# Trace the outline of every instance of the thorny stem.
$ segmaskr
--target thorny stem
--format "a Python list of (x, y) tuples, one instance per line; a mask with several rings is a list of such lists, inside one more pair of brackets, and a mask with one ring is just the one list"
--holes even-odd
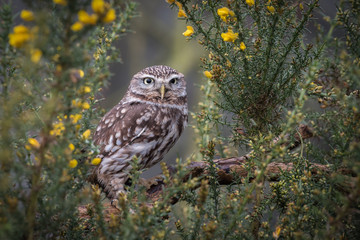
[(199, 31), (203, 36), (206, 40), (208, 44), (212, 47), (212, 50), (216, 52), (219, 56), (221, 56), (223, 60), (226, 60), (227, 58), (220, 50), (216, 45), (216, 41), (212, 41), (209, 37), (209, 36), (202, 27), (201, 22), (197, 21), (192, 13), (192, 11), (190, 11), (186, 5), (183, 5), (184, 9), (185, 9), (188, 16), (188, 19), (192, 21), (197, 27)]
[[(31, 183), (32, 184), (29, 199), (29, 203), (26, 212), (26, 217), (28, 224), (28, 230), (27, 239), (34, 239), (35, 213), (36, 215), (37, 207), (38, 195), (42, 187), (41, 178), (42, 169), (45, 162), (45, 153), (49, 143), (50, 130), (52, 126), (52, 120), (57, 114), (54, 108), (50, 111), (48, 121), (44, 123), (45, 125), (40, 135), (42, 144), (40, 146), (40, 150), (39, 148), (38, 153), (39, 158), (36, 162), (33, 171)], [(53, 98), (58, 100), (58, 93), (60, 92), (55, 92)]]
[(268, 44), (265, 53), (266, 58), (265, 61), (265, 72), (263, 73), (262, 82), (265, 82), (266, 77), (267, 79), (267, 74), (269, 70), (269, 63), (271, 52), (274, 42), (275, 41), (273, 41), (277, 22), (279, 19), (278, 15), (275, 15), (273, 23), (271, 27), (271, 32), (269, 38)]
[[(221, 56), (222, 60), (225, 61), (228, 59), (223, 53), (216, 45), (216, 41), (212, 41), (209, 36), (202, 27), (201, 22), (197, 21), (192, 13), (184, 3), (183, 7), (188, 16), (187, 19), (194, 23), (198, 29), (198, 33), (199, 31), (203, 36), (208, 45), (212, 47), (210, 48), (215, 52), (220, 56)], [(232, 109), (237, 109), (237, 108), (231, 100), (232, 97), (230, 92), (226, 91), (226, 89), (222, 88), (221, 84), (217, 85), (221, 91), (226, 99), (230, 104)], [(217, 22), (215, 13), (213, 13), (215, 18), (215, 22)], [(221, 27), (217, 27), (218, 30)]]
[[(43, 144), (42, 143), (39, 152), (39, 163), (35, 165), (32, 177), (31, 185), (32, 184), (31, 190), (29, 198), (29, 204), (26, 212), (26, 216), (28, 224), (28, 234), (27, 239), (34, 239), (35, 214), (37, 210), (38, 195), (41, 189), (42, 185), (40, 181), (43, 164), (45, 163), (45, 151), (48, 144), (48, 137), (50, 133), (50, 130), (52, 126), (52, 120), (57, 114), (56, 110), (52, 108), (50, 114), (49, 112), (49, 117), (46, 122), (41, 121), (45, 125), (42, 131), (41, 135)], [(71, 15), (67, 15), (66, 24), (64, 44), (64, 50), (66, 54), (70, 54), (70, 29)], [(52, 98), (54, 99), (58, 99), (58, 93), (60, 92), (55, 89), (54, 94)], [(58, 76), (58, 83), (62, 77)], [(63, 86), (60, 84), (58, 84), (58, 87)], [(69, 66), (65, 66), (64, 70)]]
[(38, 192), (39, 194), (41, 188), (40, 179), (42, 167), (44, 160), (44, 148), (42, 145), (39, 151), (39, 164), (34, 165), (31, 183), (32, 184), (29, 199), (29, 203), (27, 207), (26, 216), (26, 217), (28, 224), (28, 232), (27, 239), (31, 240), (34, 239), (35, 214), (37, 210), (37, 206)]
[[(260, 181), (264, 181), (264, 174), (267, 167), (271, 161), (272, 159), (272, 157), (267, 157), (265, 163), (261, 165), (262, 167), (259, 174), (256, 176), (255, 180), (248, 189), (244, 195), (245, 196), (246, 196), (238, 210), (238, 215), (240, 216), (249, 200), (252, 198), (252, 194), (251, 194), (255, 189), (255, 188)], [(236, 218), (232, 218), (232, 220), (230, 224), (229, 223), (230, 226), (225, 234), (225, 238), (224, 236), (225, 240), (227, 237), (231, 232), (230, 232), (235, 226), (237, 222), (236, 220), (238, 220)]]
[[(298, 38), (299, 35), (304, 27), (305, 23), (307, 23), (310, 16), (313, 10), (317, 4), (318, 0), (315, 0), (310, 6), (308, 10), (304, 16), (301, 22), (297, 28), (296, 28), (295, 32), (292, 36), (292, 38), (289, 44), (287, 44), (287, 47), (285, 52), (280, 62), (277, 66), (275, 73), (270, 82), (270, 85), (268, 89), (268, 94), (270, 94), (272, 87), (282, 68), (288, 55), (292, 49), (293, 45)], [(289, 77), (287, 82), (291, 80)], [(266, 75), (263, 75), (263, 81), (265, 76)], [(268, 69), (268, 67), (266, 67), (266, 72)]]

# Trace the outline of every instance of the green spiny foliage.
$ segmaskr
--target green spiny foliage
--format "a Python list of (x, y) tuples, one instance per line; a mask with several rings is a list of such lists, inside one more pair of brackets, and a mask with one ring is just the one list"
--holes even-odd
[(317, 49), (313, 48), (311, 44), (305, 45), (303, 41), (303, 34), (317, 4), (317, 1), (311, 1), (307, 4), (301, 5), (285, 1), (229, 1), (225, 4), (220, 1), (204, 1), (199, 4), (194, 4), (190, 1), (178, 1), (187, 14), (186, 20), (194, 26), (194, 33), (191, 37), (199, 37), (199, 42), (209, 53), (209, 58), (203, 58), (203, 67), (211, 74), (207, 76), (217, 85), (219, 98), (216, 102), (219, 108), (231, 114), (227, 123), (233, 130), (235, 140), (241, 140), (241, 135), (237, 134), (237, 129), (244, 128), (251, 135), (270, 130), (278, 130), (280, 122), (279, 117), (290, 96), (296, 92), (296, 88), (301, 80), (302, 73), (313, 59), (318, 55)]
[[(109, 76), (108, 63), (117, 59), (118, 54), (112, 43), (126, 31), (128, 22), (134, 15), (134, 4), (129, 1), (114, 1), (102, 12), (88, 1), (40, 1), (28, 1), (29, 9), (33, 11), (34, 19), (23, 24), (28, 28), (14, 29), (10, 6), (5, 4), (1, 9), (0, 71), (1, 75), (0, 142), (0, 238), (137, 239), (297, 239), (359, 238), (360, 153), (359, 110), (360, 68), (357, 48), (359, 36), (357, 14), (360, 10), (357, 1), (341, 1), (336, 19), (329, 19), (330, 29), (326, 34), (319, 29), (319, 40), (305, 46), (303, 34), (317, 6), (317, 1), (265, 1), (261, 0), (197, 1), (167, 1), (179, 9), (178, 16), (189, 23), (188, 30), (183, 34), (191, 39), (197, 37), (200, 44), (210, 56), (202, 59), (206, 79), (201, 87), (203, 99), (199, 105), (200, 113), (194, 113), (197, 149), (199, 153), (185, 161), (177, 160), (174, 174), (162, 163), (164, 188), (162, 197), (152, 203), (146, 196), (147, 185), (133, 184), (119, 198), (117, 214), (108, 216), (103, 211), (103, 196), (97, 187), (90, 188), (86, 181), (87, 172), (98, 151), (88, 137), (102, 112), (97, 106), (96, 93), (105, 85)], [(238, 147), (250, 149), (246, 160), (241, 167), (249, 174), (242, 177), (233, 172), (233, 183), (227, 186), (220, 186), (215, 158), (237, 156)], [(288, 148), (299, 124), (310, 124), (319, 143), (301, 140), (300, 147), (292, 151)], [(207, 174), (196, 178), (188, 178), (187, 169), (190, 159), (208, 162)], [(269, 183), (268, 165), (278, 161), (292, 167), (286, 171), (281, 171), (276, 181)], [(131, 178), (134, 183), (142, 182), (135, 158)], [(117, 11), (117, 18), (108, 23), (102, 21), (111, 7)], [(332, 34), (337, 28), (345, 31), (346, 39), (335, 39)], [(84, 18), (78, 19), (78, 12), (83, 9), (94, 11)], [(78, 205), (86, 206), (86, 217), (78, 215)], [(306, 107), (317, 102), (319, 110)], [(323, 164), (324, 172), (315, 163)], [(231, 134), (223, 134), (229, 127)], [(173, 206), (174, 199), (180, 200)], [(82, 25), (74, 25), (79, 20)]]
[[(114, 1), (111, 5), (106, 3), (101, 11), (93, 7), (94, 12), (81, 19), (77, 12), (91, 7), (90, 1), (38, 1), (28, 1), (28, 10), (21, 12), (22, 23), (14, 27), (10, 4), (2, 4), (0, 14), (1, 23), (0, 66), (1, 91), (0, 126), (1, 131), (0, 144), (1, 165), (0, 182), (0, 239), (43, 238), (53, 238), (58, 235), (67, 238), (77, 238), (84, 234), (76, 213), (79, 204), (89, 201), (92, 191), (84, 187), (91, 158), (95, 156), (97, 150), (88, 138), (101, 112), (93, 107), (96, 103), (95, 95), (105, 84), (110, 75), (108, 68), (110, 62), (118, 59), (118, 54), (112, 43), (127, 31), (128, 22), (134, 14), (134, 3), (127, 1)], [(96, 15), (97, 21), (91, 23), (89, 19)], [(116, 10), (116, 19), (110, 14)]]
[[(326, 34), (319, 25), (318, 41), (305, 45), (303, 35), (317, 6), (317, 1), (210, 1), (199, 2), (187, 1), (171, 1), (179, 10), (179, 14), (189, 25), (184, 35), (190, 39), (197, 37), (209, 56), (201, 59), (207, 80), (200, 88), (206, 93), (199, 107), (201, 112), (193, 115), (197, 125), (193, 126), (200, 135), (198, 142), (202, 155), (200, 159), (209, 162), (209, 181), (208, 196), (200, 209), (195, 206), (188, 223), (175, 222), (182, 239), (260, 239), (279, 238), (292, 239), (335, 238), (346, 237), (352, 239), (358, 238), (359, 216), (356, 211), (359, 207), (359, 109), (359, 61), (357, 43), (359, 38), (358, 17), (359, 6), (357, 1), (341, 1), (335, 20), (325, 17), (331, 27)], [(235, 140), (237, 146), (250, 148), (249, 160), (243, 165), (249, 172), (248, 177), (238, 179), (233, 186), (222, 187), (213, 179), (217, 177), (213, 170), (213, 158), (217, 156), (232, 156), (224, 145)], [(294, 130), (301, 122), (312, 126), (318, 142), (302, 142), (299, 150), (291, 151), (284, 146), (287, 134), (294, 134)], [(272, 162), (280, 162), (291, 164), (292, 170), (282, 172), (277, 182), (268, 184), (264, 169)], [(325, 164), (330, 170), (314, 175), (315, 163)], [(340, 29), (346, 30), (346, 40), (334, 38), (333, 32)], [(226, 126), (230, 127), (232, 136), (218, 132)], [(311, 104), (316, 106), (316, 100), (321, 110), (305, 107)], [(212, 141), (218, 145), (215, 151)], [(342, 169), (351, 172), (347, 176)], [(220, 115), (216, 110), (225, 110)]]

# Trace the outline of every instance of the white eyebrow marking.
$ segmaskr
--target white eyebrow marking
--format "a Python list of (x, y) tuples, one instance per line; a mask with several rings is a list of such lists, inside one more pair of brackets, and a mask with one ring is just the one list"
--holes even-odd
[(169, 81), (174, 78), (181, 78), (181, 75), (177, 74), (174, 74), (170, 75), (167, 79), (166, 77), (165, 81)]
[(150, 78), (155, 79), (157, 78), (153, 75), (147, 74), (142, 74), (139, 76), (141, 79), (146, 78)]

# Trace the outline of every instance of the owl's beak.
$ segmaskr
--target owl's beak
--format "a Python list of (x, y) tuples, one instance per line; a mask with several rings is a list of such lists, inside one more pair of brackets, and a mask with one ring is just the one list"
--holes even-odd
[(165, 93), (165, 86), (163, 83), (160, 88), (161, 100), (163, 100)]

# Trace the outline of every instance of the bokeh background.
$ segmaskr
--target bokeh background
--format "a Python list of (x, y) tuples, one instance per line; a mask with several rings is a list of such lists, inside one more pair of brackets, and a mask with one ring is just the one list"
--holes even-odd
[[(142, 69), (149, 66), (156, 65), (167, 65), (176, 69), (185, 75), (187, 82), (188, 102), (189, 110), (195, 112), (197, 104), (201, 96), (199, 86), (204, 79), (200, 65), (200, 57), (208, 55), (202, 49), (196, 40), (187, 41), (182, 34), (186, 29), (186, 22), (177, 19), (177, 9), (171, 9), (169, 4), (164, 0), (138, 0), (138, 10), (139, 16), (133, 19), (131, 23), (131, 28), (133, 32), (121, 39), (117, 45), (121, 52), (122, 62), (113, 64), (110, 71), (114, 74), (111, 79), (109, 88), (103, 90), (103, 94), (106, 98), (102, 103), (105, 108), (109, 109), (119, 101), (127, 90), (128, 84), (133, 75)], [(180, 139), (165, 157), (165, 161), (171, 164), (178, 157), (184, 159), (190, 156), (195, 150), (194, 132), (190, 125), (194, 124), (193, 119), (189, 118), (189, 126), (184, 132)], [(328, 24), (324, 19), (325, 16), (334, 17), (336, 12), (336, 5), (339, 0), (319, 0), (321, 8), (315, 16), (313, 23), (319, 23), (327, 28)], [(159, 163), (151, 169), (142, 175), (146, 178), (152, 176), (160, 172)], [(307, 38), (310, 42), (316, 34), (316, 28), (312, 23), (307, 34)], [(310, 107), (316, 107), (314, 103)]]
[[(202, 72), (200, 68), (200, 57), (205, 54), (196, 40), (188, 41), (182, 34), (186, 29), (186, 22), (177, 20), (177, 13), (176, 9), (171, 9), (165, 0), (142, 0), (138, 2), (138, 11), (139, 15), (131, 21), (130, 27), (132, 31), (119, 41), (117, 45), (121, 53), (122, 63), (113, 63), (110, 70), (114, 74), (111, 79), (109, 88), (103, 90), (103, 95), (106, 99), (102, 103), (103, 107), (109, 109), (116, 104), (122, 97), (126, 91), (130, 80), (134, 74), (146, 67), (154, 65), (167, 65), (175, 69), (184, 74), (187, 82), (188, 104), (190, 111), (195, 111), (200, 95), (198, 86), (201, 82), (202, 76)], [(195, 144), (193, 130), (191, 127), (187, 127), (179, 140), (166, 156), (164, 160), (170, 164), (178, 157), (184, 159), (191, 155), (194, 150)], [(150, 177), (160, 172), (159, 163), (148, 171), (144, 172), (143, 177), (145, 178)], [(189, 116), (189, 124), (192, 124), (192, 120)]]
[[(164, 0), (137, 0), (138, 6), (137, 8), (138, 16), (131, 21), (131, 32), (117, 42), (117, 46), (121, 53), (122, 62), (112, 64), (111, 69), (112, 75), (108, 87), (103, 89), (102, 93), (104, 100), (100, 103), (104, 108), (108, 110), (118, 103), (126, 91), (131, 78), (137, 72), (146, 67), (154, 65), (167, 65), (176, 69), (184, 74), (187, 82), (188, 102), (189, 110), (195, 112), (197, 104), (201, 96), (199, 86), (204, 79), (200, 65), (200, 57), (208, 55), (202, 49), (196, 40), (188, 41), (182, 34), (186, 29), (186, 22), (177, 19), (177, 9), (171, 9), (169, 4)], [(171, 164), (178, 157), (185, 159), (191, 155), (195, 150), (195, 145), (193, 129), (188, 127), (184, 132), (179, 141), (165, 157), (165, 161)], [(313, 23), (320, 23), (325, 29), (330, 25), (324, 19), (325, 16), (334, 17), (336, 12), (336, 5), (340, 1), (336, 0), (319, 0), (320, 9), (314, 16), (313, 22), (308, 28), (307, 37), (307, 41), (311, 41), (316, 34), (317, 29)], [(18, 13), (27, 6), (20, 0), (12, 0), (14, 13)], [(158, 164), (142, 175), (146, 178), (157, 174), (161, 171)], [(306, 106), (312, 108), (317, 108), (316, 103)], [(191, 117), (189, 117), (189, 125), (193, 124)], [(9, 2), (9, 0), (0, 0), (0, 3)], [(339, 37), (343, 36), (340, 32), (335, 34)]]

